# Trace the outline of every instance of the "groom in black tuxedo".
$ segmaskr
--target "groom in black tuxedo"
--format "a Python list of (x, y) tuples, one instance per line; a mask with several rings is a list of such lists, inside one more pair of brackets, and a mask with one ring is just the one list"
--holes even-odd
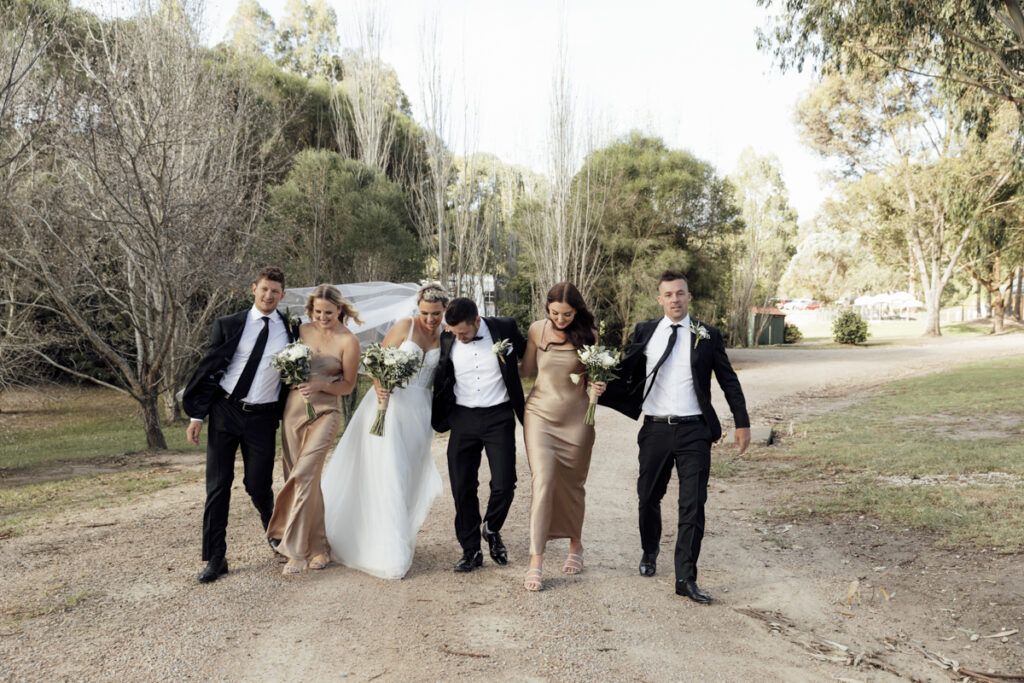
[(636, 324), (622, 360), (620, 378), (611, 382), (599, 401), (635, 419), (644, 413), (644, 422), (638, 436), (639, 454), (638, 496), (639, 500), (639, 525), (643, 552), (638, 571), (645, 577), (654, 576), (662, 529), (660, 505), (675, 466), (679, 482), (678, 525), (675, 552), (676, 593), (699, 603), (709, 603), (713, 600), (696, 584), (697, 566), (704, 531), (711, 444), (721, 439), (722, 428), (711, 402), (710, 381), (713, 370), (735, 420), (737, 446), (741, 455), (750, 442), (749, 420), (740, 383), (729, 362), (719, 330), (689, 317), (688, 308), (691, 297), (684, 274), (666, 270), (658, 281), (658, 299), (665, 316)]
[[(507, 551), (499, 534), (512, 502), (516, 482), (515, 459), (515, 419), (523, 420), (524, 398), (518, 371), (518, 359), (525, 350), (526, 342), (512, 317), (480, 317), (475, 302), (466, 298), (457, 298), (451, 301), (445, 313), (446, 330), (440, 336), (440, 360), (433, 387), (432, 426), (438, 432), (451, 431), (447, 451), (450, 479), (456, 510), (455, 529), (464, 554), (454, 567), (456, 572), (469, 572), (482, 565), (481, 537), (487, 540), (491, 557), (499, 565), (507, 565)], [(478, 474), (482, 451), (486, 452), (491, 474), (489, 499), (482, 526), (478, 496)], [(496, 352), (495, 345), (502, 342), (503, 348)]]
[(297, 332), (276, 310), (284, 294), (284, 273), (277, 267), (267, 267), (260, 271), (252, 287), (254, 305), (249, 309), (214, 320), (208, 349), (183, 394), (183, 408), (191, 419), (186, 435), (191, 444), (198, 445), (204, 419), (209, 418), (206, 469), (206, 499), (203, 521), (202, 559), (209, 563), (197, 577), (202, 584), (214, 581), (228, 571), (225, 540), (236, 451), (241, 448), (244, 467), (244, 485), (266, 528), (274, 509), (272, 480), (277, 430), (287, 394), (278, 374), (270, 364), (271, 357), (297, 337)]

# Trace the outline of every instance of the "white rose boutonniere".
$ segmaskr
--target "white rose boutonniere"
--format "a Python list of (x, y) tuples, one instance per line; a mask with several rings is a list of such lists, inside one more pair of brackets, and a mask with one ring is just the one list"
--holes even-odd
[(693, 336), (694, 340), (693, 348), (696, 349), (700, 340), (710, 338), (710, 334), (706, 327), (698, 323), (691, 321), (689, 328), (689, 330)]
[(492, 345), (492, 352), (498, 356), (499, 361), (503, 364), (506, 362), (504, 357), (511, 353), (513, 347), (511, 343), (508, 339), (502, 339)]
[(290, 307), (281, 315), (288, 327), (293, 329), (297, 328), (301, 325), (302, 321), (300, 316), (292, 312)]

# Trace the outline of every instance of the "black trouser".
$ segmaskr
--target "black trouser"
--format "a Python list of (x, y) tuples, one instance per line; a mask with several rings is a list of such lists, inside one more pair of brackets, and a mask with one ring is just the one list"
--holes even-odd
[(276, 449), (276, 434), (279, 418), (276, 410), (252, 413), (244, 412), (239, 404), (218, 395), (212, 402), (208, 419), (206, 476), (207, 497), (204, 511), (202, 557), (204, 561), (223, 556), (227, 550), (225, 540), (236, 451), (241, 447), (244, 469), (244, 486), (260, 516), (265, 530), (273, 513), (274, 501), (272, 486), (274, 458)]
[(515, 416), (508, 402), (496, 406), (485, 408), (469, 408), (456, 405), (449, 416), (451, 431), (447, 451), (450, 481), (456, 509), (455, 528), (459, 542), (465, 552), (480, 550), (481, 542), (478, 490), (479, 484), (478, 473), (481, 461), (481, 450), (486, 451), (490, 472), (490, 494), (484, 519), (490, 531), (500, 531), (507, 516), (513, 499), (516, 481), (515, 460)]
[(639, 474), (637, 486), (639, 502), (639, 528), (644, 553), (657, 555), (662, 531), (661, 505), (674, 465), (677, 471), (679, 483), (678, 511), (678, 528), (675, 552), (675, 571), (677, 580), (696, 579), (698, 558), (704, 533), (705, 520), (704, 505), (706, 501), (710, 464), (711, 433), (702, 420), (678, 424), (654, 423), (645, 422), (639, 433)]

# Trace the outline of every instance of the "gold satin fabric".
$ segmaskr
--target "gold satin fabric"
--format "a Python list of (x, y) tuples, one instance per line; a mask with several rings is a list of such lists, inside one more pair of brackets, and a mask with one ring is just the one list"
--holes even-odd
[[(330, 554), (324, 523), (324, 504), (321, 489), (321, 474), (326, 456), (336, 437), (341, 422), (340, 397), (319, 391), (309, 398), (317, 414), (316, 420), (308, 420), (304, 398), (300, 392), (294, 389), (289, 392), (282, 423), (283, 470), (286, 481), (277, 497), (273, 514), (267, 530), (268, 537), (282, 539), (277, 551), (289, 558), (308, 561), (320, 554)], [(310, 363), (312, 376), (321, 378), (341, 376), (341, 359), (314, 353)]]
[(535, 555), (543, 554), (548, 538), (581, 538), (585, 507), (585, 484), (589, 469), (595, 434), (593, 425), (584, 425), (588, 402), (583, 380), (577, 386), (570, 381), (570, 373), (581, 373), (583, 369), (574, 347), (567, 345), (549, 345), (546, 350), (538, 349), (536, 382), (526, 402), (524, 421), (524, 435), (528, 460), (532, 475), (532, 496), (530, 526), (530, 554)]

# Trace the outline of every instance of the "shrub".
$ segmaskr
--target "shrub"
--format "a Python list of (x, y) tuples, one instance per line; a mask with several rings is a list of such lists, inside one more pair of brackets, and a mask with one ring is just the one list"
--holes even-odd
[(803, 338), (803, 334), (795, 324), (789, 323), (784, 323), (784, 344), (791, 344), (800, 342)]
[(852, 310), (846, 310), (834, 322), (832, 328), (834, 340), (838, 343), (849, 344), (861, 344), (865, 342), (868, 336), (868, 324), (859, 314)]

